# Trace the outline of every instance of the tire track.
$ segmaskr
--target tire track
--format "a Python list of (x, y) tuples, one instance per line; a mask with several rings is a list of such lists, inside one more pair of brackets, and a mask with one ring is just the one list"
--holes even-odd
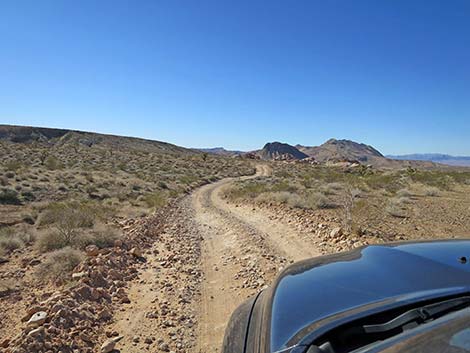
[[(202, 271), (204, 276), (201, 286), (201, 295), (199, 309), (199, 321), (196, 353), (219, 352), (226, 324), (233, 310), (247, 298), (256, 293), (272, 281), (275, 276), (287, 263), (318, 255), (314, 245), (306, 246), (310, 240), (288, 225), (280, 224), (261, 212), (256, 212), (248, 206), (237, 207), (226, 202), (221, 195), (224, 188), (229, 186), (235, 179), (225, 179), (216, 183), (204, 186), (192, 194), (192, 206), (194, 210), (194, 218), (197, 229), (204, 239), (202, 245)], [(255, 176), (241, 178), (245, 179), (269, 175), (268, 166), (260, 165)]]

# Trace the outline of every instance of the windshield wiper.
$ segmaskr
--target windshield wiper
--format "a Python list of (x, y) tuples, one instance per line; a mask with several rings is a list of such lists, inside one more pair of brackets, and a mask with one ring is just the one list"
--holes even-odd
[(422, 307), (410, 310), (383, 324), (365, 325), (362, 327), (365, 333), (383, 333), (402, 327), (411, 322), (418, 322), (422, 323), (444, 314), (447, 312), (454, 311), (462, 307), (462, 308), (470, 304), (470, 297), (467, 296), (427, 305)]

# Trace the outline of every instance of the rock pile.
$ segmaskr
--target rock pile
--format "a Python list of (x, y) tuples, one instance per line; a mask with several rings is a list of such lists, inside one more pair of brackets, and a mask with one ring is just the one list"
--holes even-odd
[(120, 306), (130, 302), (127, 293), (127, 283), (137, 277), (139, 264), (143, 261), (142, 254), (142, 249), (149, 248), (158, 237), (161, 232), (166, 214), (166, 210), (147, 218), (135, 219), (118, 222), (125, 234), (121, 239), (115, 242), (114, 247), (101, 249), (94, 245), (89, 246), (85, 249), (86, 259), (74, 269), (71, 283), (55, 293), (47, 293), (41, 298), (35, 298), (28, 304), (28, 308), (22, 320), (25, 324), (21, 332), (10, 340), (4, 340), (0, 343), (5, 352), (17, 353), (42, 352), (97, 352), (110, 352), (119, 340), (119, 334), (106, 329), (106, 325), (112, 320), (114, 311)]

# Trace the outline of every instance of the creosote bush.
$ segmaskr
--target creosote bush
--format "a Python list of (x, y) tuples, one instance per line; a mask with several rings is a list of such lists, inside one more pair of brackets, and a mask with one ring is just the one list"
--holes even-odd
[(76, 248), (83, 248), (87, 245), (94, 244), (100, 247), (110, 246), (117, 237), (116, 233), (101, 223), (112, 209), (102, 204), (88, 203), (72, 201), (65, 203), (54, 203), (50, 204), (43, 214), (40, 221), (41, 226), (47, 225), (51, 228), (40, 236), (37, 243), (38, 249), (43, 252), (55, 250), (70, 246)]

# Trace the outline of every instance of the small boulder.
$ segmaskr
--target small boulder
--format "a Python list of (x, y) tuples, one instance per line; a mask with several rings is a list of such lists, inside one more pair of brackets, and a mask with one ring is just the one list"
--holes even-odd
[(79, 280), (80, 279), (88, 276), (88, 273), (84, 271), (83, 272), (79, 272), (75, 273), (72, 274), (72, 279), (77, 280)]
[(101, 350), (101, 353), (108, 353), (113, 351), (116, 345), (116, 343), (120, 341), (123, 337), (124, 336), (117, 336), (119, 337), (114, 337), (109, 339), (103, 343), (100, 350)]
[(4, 340), (0, 342), (0, 347), (3, 348), (7, 348), (9, 346), (10, 342), (10, 340), (8, 339), (4, 339)]
[(342, 229), (339, 227), (337, 227), (333, 229), (330, 233), (330, 237), (332, 238), (336, 238), (342, 235)]
[(131, 255), (133, 255), (133, 256), (138, 258), (142, 257), (142, 251), (137, 247), (133, 247), (130, 251)]
[(38, 327), (42, 325), (46, 321), (47, 317), (47, 313), (43, 311), (39, 311), (41, 312), (37, 312), (31, 316), (32, 317), (28, 320), (27, 325), (29, 327)]
[(32, 330), (28, 333), (28, 336), (33, 338), (38, 339), (42, 337), (44, 335), (45, 331), (44, 327), (42, 326), (41, 326), (37, 328)]
[(99, 253), (99, 248), (95, 245), (87, 245), (85, 249), (86, 255), (92, 257), (97, 256)]

